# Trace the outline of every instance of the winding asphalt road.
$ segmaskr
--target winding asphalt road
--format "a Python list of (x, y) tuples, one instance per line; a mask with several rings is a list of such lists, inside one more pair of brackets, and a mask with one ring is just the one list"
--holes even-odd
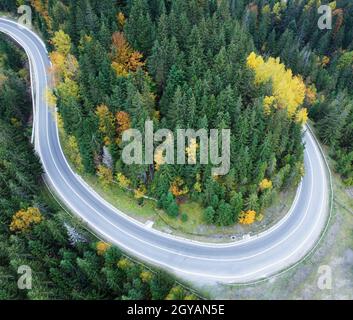
[(306, 145), (305, 154), (305, 163), (306, 173), (299, 188), (293, 205), (287, 215), (279, 223), (263, 233), (248, 239), (226, 244), (201, 243), (171, 236), (152, 229), (132, 219), (106, 202), (72, 171), (64, 156), (60, 145), (55, 117), (45, 100), (46, 90), (50, 85), (50, 63), (45, 45), (34, 33), (12, 21), (0, 17), (0, 31), (8, 35), (22, 46), (29, 57), (31, 72), (34, 109), (34, 134), (35, 150), (39, 155), (51, 187), (70, 210), (85, 221), (91, 229), (98, 233), (106, 240), (119, 246), (134, 256), (152, 264), (162, 267), (188, 279), (209, 282), (242, 283), (255, 281), (265, 278), (293, 265), (309, 253), (319, 240), (327, 223), (329, 212), (329, 178), (325, 161), (312, 134), (307, 129), (304, 137)]

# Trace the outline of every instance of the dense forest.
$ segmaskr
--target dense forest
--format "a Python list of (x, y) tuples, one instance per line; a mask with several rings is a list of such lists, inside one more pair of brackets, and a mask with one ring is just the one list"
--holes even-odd
[[(178, 202), (192, 200), (200, 202), (205, 209), (205, 222), (229, 226), (237, 222), (248, 224), (260, 219), (275, 193), (290, 185), (296, 185), (304, 173), (303, 163), (302, 124), (306, 122), (308, 115), (315, 121), (321, 141), (329, 145), (338, 170), (347, 185), (353, 185), (352, 105), (351, 101), (352, 83), (352, 4), (348, 1), (255, 1), (205, 0), (199, 1), (135, 0), (131, 1), (93, 0), (66, 1), (32, 0), (31, 4), (35, 11), (35, 23), (47, 41), (54, 66), (52, 72), (56, 82), (54, 93), (64, 128), (76, 150), (76, 162), (85, 172), (98, 175), (108, 185), (116, 180), (122, 187), (135, 190), (135, 195), (140, 201), (145, 194), (157, 198), (159, 206), (172, 216), (179, 216)], [(211, 176), (211, 165), (159, 165), (157, 154), (154, 165), (126, 165), (121, 161), (123, 131), (134, 127), (144, 133), (145, 120), (152, 120), (156, 128), (231, 129), (231, 170), (226, 176)], [(333, 10), (333, 26), (331, 30), (319, 30), (317, 23), (319, 16), (317, 8), (326, 2)], [(15, 1), (4, 1), (0, 9), (15, 10)], [(198, 150), (198, 141), (193, 141), (186, 147)]]
[[(24, 64), (26, 57), (20, 50), (0, 36), (0, 213), (0, 299), (171, 299), (195, 299), (195, 296), (176, 283), (174, 279), (168, 275), (143, 266), (133, 261), (121, 253), (117, 248), (98, 240), (86, 231), (60, 208), (46, 191), (41, 177), (42, 169), (29, 141), (30, 135), (29, 125), (31, 106), (29, 91), (28, 69)], [(29, 266), (32, 271), (32, 290), (20, 290), (17, 283), (21, 275), (18, 271), (20, 266)]]
[[(96, 174), (108, 186), (114, 181), (135, 192), (135, 197), (142, 203), (144, 194), (157, 198), (159, 206), (173, 217), (180, 215), (178, 204), (184, 201), (197, 201), (203, 205), (205, 222), (222, 226), (236, 223), (249, 224), (259, 220), (275, 194), (287, 187), (298, 184), (304, 172), (303, 161), (302, 125), (310, 118), (314, 123), (320, 138), (328, 147), (344, 182), (353, 186), (353, 5), (350, 0), (327, 1), (313, 0), (130, 0), (31, 0), (36, 28), (41, 32), (48, 45), (53, 66), (51, 71), (56, 83), (52, 98), (57, 102), (60, 120), (68, 136), (77, 168), (91, 174)], [(91, 240), (88, 234), (78, 232), (61, 210), (48, 200), (40, 178), (42, 170), (29, 142), (31, 102), (28, 93), (28, 75), (22, 54), (0, 37), (0, 220), (0, 298), (115, 298), (119, 299), (194, 298), (165, 274), (156, 273), (129, 260), (119, 250), (104, 243)], [(153, 120), (155, 128), (231, 129), (231, 170), (226, 176), (211, 176), (211, 165), (166, 165), (158, 161), (163, 155), (156, 155), (154, 165), (125, 165), (121, 159), (123, 147), (122, 134), (126, 129), (135, 128), (144, 132), (145, 120)], [(14, 280), (18, 278), (17, 269), (21, 265), (30, 265), (34, 271), (35, 288), (30, 291), (19, 291)], [(318, 29), (318, 6), (329, 3), (333, 14), (332, 30)], [(25, 1), (1, 0), (0, 10), (15, 13), (17, 5)], [(191, 141), (187, 148), (199, 150), (197, 141)]]
[[(54, 92), (66, 133), (78, 148), (80, 162), (86, 172), (98, 174), (108, 184), (115, 180), (122, 186), (135, 190), (137, 199), (146, 194), (158, 198), (158, 204), (172, 216), (179, 216), (178, 202), (190, 199), (202, 203), (205, 209), (205, 222), (228, 226), (238, 222), (249, 224), (259, 219), (275, 193), (289, 185), (297, 184), (303, 174), (303, 146), (301, 140), (301, 127), (306, 118), (306, 109), (301, 109), (305, 96), (305, 86), (301, 78), (293, 75), (280, 61), (255, 55), (256, 47), (249, 29), (237, 17), (240, 8), (231, 8), (228, 1), (138, 1), (103, 1), (31, 1), (36, 13), (36, 21), (52, 50), (53, 72), (57, 85)], [(126, 128), (136, 128), (143, 132), (145, 120), (152, 120), (156, 128), (231, 129), (231, 170), (226, 176), (212, 177), (210, 165), (125, 165), (121, 160), (122, 144), (121, 135)], [(186, 147), (198, 149), (197, 141), (193, 141)], [(286, 86), (281, 85), (280, 76), (287, 78)]]

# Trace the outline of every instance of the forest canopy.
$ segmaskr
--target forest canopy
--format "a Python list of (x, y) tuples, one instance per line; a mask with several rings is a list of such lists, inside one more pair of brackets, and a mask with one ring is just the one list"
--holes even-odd
[[(198, 201), (208, 210), (207, 222), (221, 225), (230, 225), (240, 221), (240, 213), (250, 211), (260, 216), (270, 204), (274, 195), (288, 186), (298, 184), (303, 174), (303, 161), (302, 126), (310, 117), (316, 122), (319, 134), (323, 141), (332, 147), (332, 155), (337, 161), (337, 168), (347, 184), (352, 184), (352, 106), (350, 97), (352, 86), (352, 4), (348, 1), (319, 1), (233, 0), (181, 1), (152, 0), (114, 1), (109, 0), (49, 1), (32, 0), (36, 23), (51, 48), (51, 57), (54, 64), (53, 73), (58, 82), (55, 93), (63, 126), (77, 150), (76, 160), (85, 172), (106, 177), (105, 183), (108, 187), (113, 181), (133, 189), (141, 200), (145, 194), (158, 199), (159, 206), (173, 216), (179, 216), (178, 203), (182, 201)], [(121, 159), (123, 147), (122, 132), (128, 128), (135, 128), (143, 132), (145, 120), (152, 120), (156, 128), (231, 129), (231, 168), (228, 175), (215, 179), (210, 175), (211, 167), (206, 165), (181, 166), (156, 163), (152, 165), (125, 165)], [(329, 4), (333, 11), (333, 26), (331, 30), (319, 30), (317, 23), (319, 18), (318, 7), (322, 4)], [(262, 188), (261, 184), (265, 179), (273, 184), (271, 188)], [(4, 1), (3, 9), (14, 10), (10, 1)]]
[[(201, 0), (31, 0), (35, 26), (47, 43), (53, 65), (51, 72), (55, 80), (55, 89), (51, 98), (58, 104), (59, 125), (67, 134), (71, 161), (77, 170), (97, 176), (106, 189), (116, 182), (123, 189), (132, 191), (137, 202), (142, 205), (145, 196), (156, 198), (159, 207), (172, 217), (183, 217), (179, 203), (194, 201), (203, 206), (203, 223), (226, 226), (238, 223), (247, 226), (260, 219), (276, 194), (290, 186), (296, 186), (304, 174), (302, 128), (310, 117), (322, 142), (328, 146), (336, 168), (346, 185), (353, 186), (353, 5), (351, 0)], [(29, 141), (31, 126), (31, 107), (28, 70), (23, 53), (0, 35), (0, 282), (0, 298), (113, 299), (194, 299), (194, 295), (179, 285), (167, 275), (136, 263), (110, 244), (92, 237), (66, 216), (45, 191), (41, 177), (42, 169)], [(175, 130), (179, 128), (208, 129), (231, 129), (231, 167), (227, 176), (211, 177), (211, 165), (168, 165), (163, 163), (161, 154), (155, 154), (153, 165), (126, 165), (121, 159), (123, 147), (122, 133), (131, 127), (143, 131), (146, 120), (153, 121), (155, 127)], [(35, 272), (36, 289), (28, 292), (19, 291), (14, 280), (19, 265), (29, 265)], [(329, 5), (333, 14), (332, 29), (318, 29), (318, 7), (323, 4)], [(0, 10), (17, 14), (17, 5), (23, 1), (1, 0)], [(194, 140), (187, 147), (187, 152), (199, 154), (199, 141)]]

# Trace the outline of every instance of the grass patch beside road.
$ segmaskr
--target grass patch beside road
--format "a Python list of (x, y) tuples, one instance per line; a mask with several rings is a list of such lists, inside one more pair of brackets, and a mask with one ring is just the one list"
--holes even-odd
[(141, 207), (137, 202), (132, 193), (122, 189), (117, 185), (113, 184), (108, 187), (110, 188), (103, 188), (99, 181), (97, 177), (89, 175), (81, 175), (84, 181), (88, 183), (99, 195), (115, 207), (127, 214), (143, 222), (147, 219), (154, 219), (156, 212), (156, 204), (154, 201), (145, 199)]

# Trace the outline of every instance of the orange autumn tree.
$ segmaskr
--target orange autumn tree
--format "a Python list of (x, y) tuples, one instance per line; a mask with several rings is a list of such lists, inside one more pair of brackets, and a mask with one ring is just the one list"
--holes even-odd
[(127, 130), (130, 129), (131, 125), (131, 121), (130, 116), (127, 112), (121, 111), (120, 111), (116, 113), (116, 117), (117, 127), (116, 131), (117, 131), (119, 137), (121, 137), (122, 133)]
[(112, 37), (113, 43), (112, 66), (113, 68), (119, 76), (127, 76), (131, 71), (134, 72), (140, 67), (144, 66), (144, 62), (141, 61), (142, 55), (138, 51), (134, 51), (129, 44), (125, 38), (124, 34), (121, 32), (115, 32)]
[(33, 7), (34, 7), (37, 12), (42, 16), (46, 23), (50, 31), (52, 28), (52, 21), (49, 15), (48, 10), (48, 0), (31, 0), (30, 2), (32, 6)]

